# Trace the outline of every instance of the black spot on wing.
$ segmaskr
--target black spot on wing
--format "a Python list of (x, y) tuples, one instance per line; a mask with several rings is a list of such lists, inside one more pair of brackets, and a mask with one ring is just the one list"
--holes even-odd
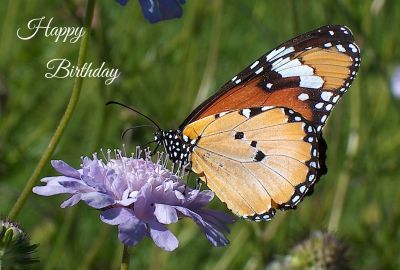
[(254, 160), (258, 162), (263, 160), (266, 156), (262, 151), (258, 150), (257, 151), (255, 155)]
[(236, 132), (234, 138), (237, 139), (242, 139), (244, 137), (244, 133), (242, 132)]

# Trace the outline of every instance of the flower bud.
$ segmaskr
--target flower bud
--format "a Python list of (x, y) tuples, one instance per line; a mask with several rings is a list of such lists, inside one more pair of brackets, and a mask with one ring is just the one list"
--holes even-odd
[(23, 230), (17, 225), (7, 220), (0, 220), (0, 269), (28, 269), (30, 265), (38, 261), (37, 259), (32, 257), (32, 255), (35, 251), (38, 245), (31, 245), (29, 239)]

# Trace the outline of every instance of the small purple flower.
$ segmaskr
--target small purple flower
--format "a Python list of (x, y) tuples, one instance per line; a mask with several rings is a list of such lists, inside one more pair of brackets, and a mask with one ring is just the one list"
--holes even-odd
[(391, 79), (391, 89), (394, 96), (396, 98), (400, 99), (400, 67), (398, 66), (393, 73)]
[[(185, 0), (139, 0), (142, 10), (144, 17), (151, 23), (155, 23), (163, 20), (167, 20), (175, 18), (180, 18), (182, 15), (182, 9), (181, 5), (185, 4)], [(130, 0), (115, 0), (122, 5), (124, 5)]]
[(166, 160), (160, 155), (156, 163), (152, 163), (148, 151), (144, 152), (144, 158), (139, 158), (141, 151), (137, 151), (136, 157), (124, 157), (120, 151), (115, 151), (115, 159), (111, 159), (109, 150), (106, 164), (94, 154), (92, 159), (84, 156), (83, 160), (82, 169), (77, 170), (62, 161), (53, 160), (52, 165), (62, 176), (49, 177), (41, 179), (46, 185), (33, 188), (33, 192), (40, 195), (47, 196), (65, 193), (73, 195), (61, 204), (62, 208), (73, 206), (82, 200), (88, 205), (101, 211), (100, 218), (105, 223), (118, 226), (120, 241), (126, 245), (133, 246), (139, 243), (145, 236), (149, 236), (157, 246), (167, 251), (172, 251), (178, 247), (178, 239), (168, 230), (165, 225), (177, 222), (180, 217), (189, 217), (200, 227), (210, 242), (215, 246), (223, 246), (229, 243), (223, 232), (230, 232), (226, 224), (235, 222), (232, 217), (224, 213), (204, 208), (214, 198), (214, 192), (207, 190), (201, 191), (187, 187), (178, 176), (165, 168)]

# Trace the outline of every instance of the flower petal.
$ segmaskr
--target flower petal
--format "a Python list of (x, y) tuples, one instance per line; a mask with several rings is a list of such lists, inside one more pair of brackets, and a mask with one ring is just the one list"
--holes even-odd
[(146, 227), (145, 223), (144, 223), (135, 217), (133, 215), (127, 222), (123, 223), (118, 226), (119, 230), (119, 232), (118, 236), (120, 241), (124, 244), (129, 246), (133, 246), (139, 243), (144, 237), (147, 234)]
[(123, 5), (127, 5), (125, 4), (130, 0), (116, 0), (119, 4)]
[(155, 209), (154, 214), (159, 222), (163, 224), (167, 224), (176, 223), (178, 220), (178, 216), (176, 211), (172, 206), (163, 204), (157, 204), (156, 202), (155, 207)]
[(210, 190), (198, 191), (200, 190), (192, 190), (188, 192), (188, 195), (186, 199), (188, 201), (185, 204), (186, 207), (191, 209), (200, 208), (208, 204), (214, 197), (214, 193)]
[(58, 185), (54, 185), (38, 186), (33, 188), (32, 191), (37, 194), (40, 195), (45, 196), (49, 196), (66, 193), (74, 193), (75, 191), (64, 187), (57, 184)]
[(229, 232), (230, 231), (226, 224), (231, 224), (233, 223), (237, 220), (234, 216), (221, 212), (210, 209), (202, 209), (197, 211), (197, 213), (201, 215), (206, 222), (211, 224), (216, 228), (221, 231)]
[[(86, 185), (81, 181), (79, 180), (61, 179), (58, 180), (59, 185), (60, 185), (68, 189), (69, 189), (83, 193), (95, 191), (93, 188)], [(61, 176), (60, 178), (62, 178)]]
[(63, 208), (74, 206), (76, 204), (81, 200), (81, 194), (76, 194), (72, 196), (67, 200), (62, 203), (60, 207)]
[(64, 175), (67, 176), (78, 179), (80, 178), (80, 174), (77, 170), (73, 168), (62, 160), (52, 160), (51, 163), (52, 166), (55, 170)]
[(128, 222), (129, 220), (133, 219), (137, 219), (134, 215), (132, 210), (126, 208), (120, 207), (115, 207), (117, 208), (112, 208), (101, 212), (100, 217), (101, 220), (105, 223), (112, 225), (117, 225)]
[(82, 200), (86, 202), (85, 203), (94, 208), (99, 209), (109, 206), (113, 205), (115, 202), (115, 200), (110, 196), (106, 194), (97, 192), (90, 192), (88, 193), (83, 193), (82, 196)]
[(175, 250), (178, 246), (179, 242), (177, 238), (163, 225), (158, 222), (153, 221), (153, 222), (148, 223), (150, 235), (156, 245), (163, 249), (167, 251), (171, 251)]
[(144, 17), (151, 23), (155, 23), (162, 20), (166, 20), (176, 18), (182, 17), (182, 9), (181, 4), (184, 4), (184, 1), (168, 0), (157, 1), (155, 0), (139, 0), (142, 10)]
[(195, 221), (197, 225), (201, 227), (207, 238), (214, 246), (224, 246), (228, 244), (229, 244), (229, 240), (225, 237), (223, 233), (213, 226), (208, 222), (204, 219), (203, 220), (202, 216), (186, 208), (177, 206), (175, 208), (184, 215), (191, 218)]

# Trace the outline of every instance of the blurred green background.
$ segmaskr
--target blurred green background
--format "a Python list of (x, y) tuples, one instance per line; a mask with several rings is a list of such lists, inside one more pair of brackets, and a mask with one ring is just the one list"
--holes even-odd
[[(324, 132), (328, 145), (328, 174), (318, 183), (312, 196), (306, 198), (296, 211), (278, 212), (273, 221), (265, 223), (253, 223), (241, 220), (232, 226), (230, 246), (214, 249), (191, 221), (185, 221), (170, 227), (180, 240), (180, 247), (172, 253), (163, 252), (147, 239), (132, 250), (132, 269), (263, 269), (276, 258), (287, 253), (292, 246), (306, 238), (315, 230), (332, 230), (349, 248), (351, 266), (355, 269), (400, 269), (400, 132), (400, 102), (390, 93), (390, 77), (395, 67), (400, 64), (400, 2), (393, 0), (347, 1), (343, 0), (285, 1), (262, 0), (230, 1), (217, 0), (189, 1), (184, 5), (184, 14), (181, 19), (150, 25), (143, 19), (138, 1), (131, 0), (125, 8), (111, 0), (98, 0), (91, 39), (88, 60), (98, 66), (105, 60), (110, 67), (118, 67), (123, 75), (108, 87), (102, 79), (85, 79), (79, 104), (52, 159), (62, 159), (76, 167), (80, 165), (80, 156), (88, 155), (102, 148), (120, 148), (124, 142), (131, 152), (136, 145), (152, 140), (151, 130), (141, 129), (121, 140), (121, 132), (128, 127), (148, 123), (143, 119), (120, 107), (104, 107), (107, 101), (116, 100), (132, 106), (149, 115), (165, 128), (176, 128), (197, 104), (216, 91), (220, 86), (259, 56), (292, 37), (325, 24), (345, 24), (351, 28), (361, 49), (362, 61), (360, 72), (351, 88), (330, 118)], [(53, 26), (80, 26), (86, 1), (8, 0), (0, 3), (0, 215), (8, 213), (47, 145), (66, 107), (73, 84), (73, 79), (44, 79), (47, 61), (54, 58), (66, 58), (76, 64), (79, 44), (57, 43), (41, 34), (28, 41), (18, 40), (16, 31), (30, 20), (41, 16), (54, 17)], [(37, 254), (41, 260), (35, 269), (117, 269), (122, 248), (117, 239), (117, 229), (100, 223), (99, 213), (83, 205), (67, 210), (58, 208), (65, 196), (42, 197), (32, 194), (17, 221), (26, 229), (34, 243), (41, 243)], [(55, 175), (48, 165), (41, 176)], [(214, 207), (224, 209), (223, 205), (215, 199)]]

